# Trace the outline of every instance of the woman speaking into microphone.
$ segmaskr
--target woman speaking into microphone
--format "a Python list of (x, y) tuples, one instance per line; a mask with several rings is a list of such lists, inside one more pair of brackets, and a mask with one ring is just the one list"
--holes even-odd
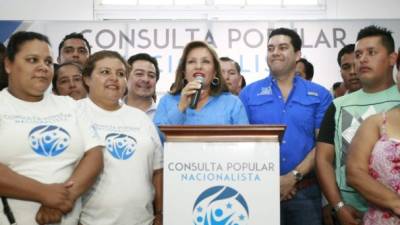
[(175, 76), (175, 80), (169, 93), (163, 97), (161, 99), (155, 114), (154, 121), (156, 125), (218, 125), (241, 124), (248, 124), (248, 120), (245, 109), (239, 98), (229, 93), (223, 79), (219, 62), (215, 50), (206, 43), (201, 41), (194, 41), (187, 44), (184, 49)]

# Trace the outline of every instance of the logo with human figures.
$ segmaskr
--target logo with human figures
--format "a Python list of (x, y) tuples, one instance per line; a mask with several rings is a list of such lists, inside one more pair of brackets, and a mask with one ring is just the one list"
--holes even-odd
[(227, 186), (214, 186), (202, 192), (196, 200), (193, 209), (193, 217), (195, 225), (244, 225), (248, 224), (249, 216), (249, 209), (247, 204), (243, 196), (239, 192), (232, 188)]
[(115, 158), (121, 160), (126, 160), (128, 159), (134, 154), (136, 145), (137, 143), (136, 139), (125, 134), (111, 133), (106, 136), (106, 148), (109, 153)]
[(32, 129), (29, 134), (29, 142), (31, 147), (33, 151), (40, 155), (47, 157), (52, 157), (56, 156), (60, 154), (69, 146), (71, 138), (68, 132), (64, 129), (60, 127), (52, 125), (41, 125)]

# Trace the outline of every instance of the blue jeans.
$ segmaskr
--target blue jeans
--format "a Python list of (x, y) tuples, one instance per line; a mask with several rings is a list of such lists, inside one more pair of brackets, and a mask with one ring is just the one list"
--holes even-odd
[(281, 202), (281, 225), (322, 225), (322, 213), (321, 194), (319, 186), (315, 184), (298, 191), (293, 199)]

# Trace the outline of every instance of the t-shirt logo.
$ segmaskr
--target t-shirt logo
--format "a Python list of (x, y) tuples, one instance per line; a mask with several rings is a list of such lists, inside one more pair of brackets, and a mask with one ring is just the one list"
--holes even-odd
[(42, 156), (48, 157), (52, 157), (56, 156), (60, 154), (69, 146), (71, 138), (68, 132), (64, 129), (60, 127), (52, 125), (39, 125), (31, 130), (29, 134), (29, 142), (31, 147), (34, 152)]
[(115, 158), (121, 160), (126, 160), (128, 159), (134, 154), (136, 145), (137, 143), (136, 139), (130, 136), (124, 134), (112, 133), (107, 135), (105, 139), (106, 143), (106, 148), (109, 153)]

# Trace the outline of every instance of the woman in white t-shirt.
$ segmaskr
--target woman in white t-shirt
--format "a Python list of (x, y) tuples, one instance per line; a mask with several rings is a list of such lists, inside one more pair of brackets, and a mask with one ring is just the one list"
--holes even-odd
[(0, 91), (0, 196), (7, 197), (7, 203), (0, 204), (0, 224), (8, 224), (10, 219), (2, 213), (4, 205), (9, 205), (17, 223), (23, 225), (58, 223), (63, 224), (77, 224), (81, 204), (80, 195), (90, 187), (101, 170), (103, 165), (101, 141), (82, 115), (78, 115), (76, 104), (71, 98), (49, 94), (45, 94), (51, 82), (53, 74), (53, 59), (49, 42), (47, 37), (41, 34), (33, 32), (17, 32), (10, 38), (7, 48), (7, 53), (4, 64), (8, 77), (9, 87)]
[(93, 187), (83, 198), (83, 207), (80, 220), (81, 225), (111, 225), (116, 224), (131, 225), (142, 225), (161, 224), (162, 200), (162, 149), (158, 134), (154, 125), (145, 113), (140, 110), (122, 103), (121, 99), (126, 89), (128, 66), (119, 53), (111, 51), (100, 51), (90, 56), (83, 71), (84, 81), (89, 90), (88, 98), (79, 101), (80, 110), (90, 118), (91, 122), (101, 138), (105, 141), (104, 158), (104, 170)]

